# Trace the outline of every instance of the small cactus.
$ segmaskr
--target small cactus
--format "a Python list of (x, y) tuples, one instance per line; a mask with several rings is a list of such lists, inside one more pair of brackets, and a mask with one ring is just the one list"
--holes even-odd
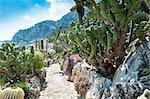
[(0, 99), (24, 99), (25, 94), (23, 90), (24, 89), (18, 88), (20, 87), (14, 88), (9, 87), (3, 90), (2, 91), (0, 94)]

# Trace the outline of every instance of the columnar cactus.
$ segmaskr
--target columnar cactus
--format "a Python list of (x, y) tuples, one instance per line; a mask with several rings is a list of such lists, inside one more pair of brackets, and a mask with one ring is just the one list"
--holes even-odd
[(2, 91), (0, 94), (0, 99), (24, 99), (25, 94), (23, 90), (24, 89), (18, 88), (20, 87), (14, 88), (9, 87), (3, 90)]
[(35, 44), (35, 48), (37, 51), (38, 47), (38, 41), (36, 39)]
[(43, 51), (44, 47), (44, 43), (42, 39), (41, 41), (41, 48)]
[(31, 53), (34, 54), (34, 48), (35, 47), (31, 46)]
[(44, 40), (46, 40), (46, 45), (45, 43), (46, 49), (46, 60), (48, 57), (48, 37)]

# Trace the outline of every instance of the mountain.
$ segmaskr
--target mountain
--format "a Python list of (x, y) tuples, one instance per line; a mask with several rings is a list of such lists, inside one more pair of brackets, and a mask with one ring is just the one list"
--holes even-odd
[(60, 20), (56, 21), (48, 20), (38, 23), (33, 26), (27, 29), (21, 30), (19, 30), (13, 37), (12, 42), (19, 44), (28, 43), (29, 43), (36, 40), (41, 39), (47, 36), (49, 36), (53, 33), (58, 30), (61, 25), (62, 29), (68, 29), (70, 27), (70, 23), (76, 21), (77, 21), (77, 13), (73, 12), (71, 12), (63, 16)]

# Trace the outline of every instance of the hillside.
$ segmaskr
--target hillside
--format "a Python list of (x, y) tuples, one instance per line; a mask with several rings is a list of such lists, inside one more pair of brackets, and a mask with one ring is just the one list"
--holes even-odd
[(43, 37), (50, 36), (55, 30), (56, 32), (61, 25), (62, 29), (66, 29), (69, 28), (71, 22), (73, 22), (77, 20), (77, 14), (73, 12), (71, 12), (63, 16), (60, 20), (56, 21), (48, 20), (38, 23), (31, 27), (27, 29), (21, 30), (20, 30), (16, 33), (15, 34), (13, 37), (12, 42), (19, 44), (25, 43), (29, 43), (35, 40), (45, 38)]

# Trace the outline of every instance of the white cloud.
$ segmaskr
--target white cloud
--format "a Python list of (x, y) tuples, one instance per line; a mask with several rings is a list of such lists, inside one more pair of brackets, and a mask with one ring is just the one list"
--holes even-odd
[[(35, 21), (31, 21), (24, 19), (24, 20), (20, 18), (20, 20), (18, 17), (18, 20), (14, 20), (0, 24), (0, 41), (7, 40), (11, 40), (13, 36), (16, 32), (18, 32), (19, 29), (25, 29), (30, 27), (34, 25), (35, 23)], [(28, 17), (27, 18), (28, 20)]]
[(35, 4), (33, 8), (31, 9), (29, 10), (31, 11), (26, 12), (22, 15), (17, 17), (13, 20), (9, 20), (9, 21), (2, 23), (1, 21), (0, 26), (0, 41), (5, 40), (11, 40), (13, 36), (16, 32), (21, 29), (25, 29), (30, 27), (39, 22), (46, 20), (58, 20), (64, 15), (69, 12), (70, 12), (70, 8), (74, 5), (74, 1), (72, 0), (45, 0), (50, 3), (50, 7), (48, 9), (42, 8), (39, 4)]
[(49, 14), (49, 18), (52, 20), (58, 20), (64, 15), (69, 12), (70, 12), (70, 8), (74, 5), (74, 2), (71, 0), (48, 0), (46, 1), (51, 3), (51, 5), (49, 9), (48, 8)]
[(27, 21), (34, 21), (36, 20), (29, 15), (25, 15), (20, 18)]

